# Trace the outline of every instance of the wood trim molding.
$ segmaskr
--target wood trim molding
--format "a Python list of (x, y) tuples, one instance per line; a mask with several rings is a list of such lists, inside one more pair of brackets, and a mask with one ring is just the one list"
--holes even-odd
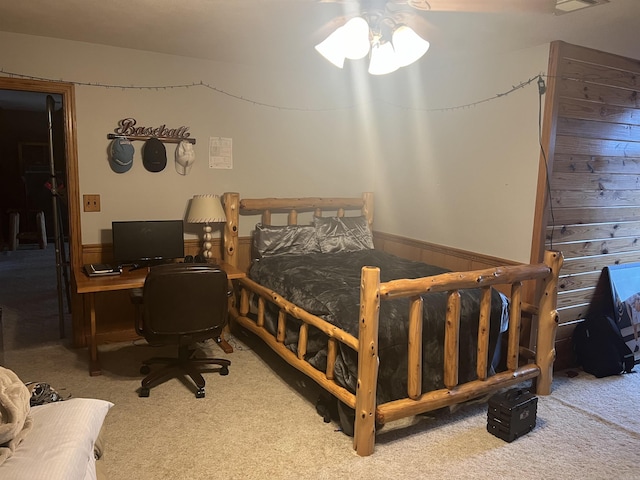
[[(373, 231), (375, 248), (393, 253), (399, 256), (420, 261), (447, 268), (447, 264), (454, 263), (458, 266), (462, 263), (468, 266), (467, 270), (486, 268), (504, 265), (516, 265), (520, 263), (500, 258), (422, 241), (387, 233)], [(83, 256), (83, 264), (95, 262), (110, 261), (112, 253), (110, 244), (86, 244), (82, 246)], [(238, 262), (241, 269), (245, 272), (251, 263), (251, 250), (252, 240), (250, 236), (238, 238)], [(201, 247), (201, 240), (190, 239), (185, 241), (185, 254), (196, 255)], [(222, 258), (222, 240), (214, 237), (212, 249), (216, 254), (216, 258)]]
[(406, 258), (423, 262), (453, 270), (471, 270), (506, 265), (518, 265), (518, 262), (441, 245), (399, 236), (383, 232), (373, 231), (374, 242), (375, 248)]
[[(98, 263), (105, 262), (107, 263), (112, 261), (112, 244), (84, 244), (82, 247), (82, 265), (90, 263)], [(199, 253), (202, 247), (202, 241), (197, 239), (190, 239), (184, 241), (185, 255), (195, 255)], [(221, 248), (221, 240), (215, 237), (212, 241), (212, 250), (214, 253), (216, 258), (222, 258), (222, 254), (217, 251)]]
[(560, 41), (555, 41), (550, 44), (550, 49), (546, 87), (542, 136), (541, 141), (541, 149), (539, 159), (538, 178), (532, 242), (531, 244), (530, 263), (540, 262), (543, 258), (545, 246), (545, 236), (549, 213), (548, 203), (549, 173), (553, 171), (553, 163), (555, 151), (559, 96), (558, 91), (558, 66), (565, 43)]

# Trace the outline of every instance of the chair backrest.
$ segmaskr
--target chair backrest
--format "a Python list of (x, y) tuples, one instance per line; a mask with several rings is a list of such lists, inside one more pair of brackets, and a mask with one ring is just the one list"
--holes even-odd
[(219, 335), (227, 321), (229, 289), (226, 273), (217, 266), (205, 264), (168, 264), (151, 267), (146, 279), (143, 291), (142, 332), (147, 341), (173, 343), (182, 336), (194, 341)]

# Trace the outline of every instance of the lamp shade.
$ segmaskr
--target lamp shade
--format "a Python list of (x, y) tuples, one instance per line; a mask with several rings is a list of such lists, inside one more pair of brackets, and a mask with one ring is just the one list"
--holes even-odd
[(416, 61), (424, 55), (430, 47), (430, 43), (419, 36), (416, 32), (406, 25), (401, 25), (393, 32), (392, 41), (399, 67), (404, 67)]
[(205, 194), (203, 195), (196, 195), (192, 198), (186, 221), (189, 223), (219, 223), (227, 221), (225, 214), (219, 195)]

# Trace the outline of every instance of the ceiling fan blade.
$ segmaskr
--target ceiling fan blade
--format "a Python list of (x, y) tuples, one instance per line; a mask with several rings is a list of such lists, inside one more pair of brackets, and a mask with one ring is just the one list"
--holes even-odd
[(395, 3), (406, 3), (414, 8), (421, 10), (430, 11), (467, 12), (517, 12), (540, 13), (553, 13), (555, 9), (556, 0), (390, 0)]
[(405, 18), (399, 17), (400, 22), (410, 27), (421, 37), (429, 42), (433, 42), (433, 40), (438, 34), (440, 28), (423, 15), (407, 15)]
[(336, 30), (338, 28), (342, 26), (352, 17), (343, 15), (339, 15), (334, 17), (330, 20), (320, 25), (313, 33), (313, 39), (319, 42), (323, 40)]

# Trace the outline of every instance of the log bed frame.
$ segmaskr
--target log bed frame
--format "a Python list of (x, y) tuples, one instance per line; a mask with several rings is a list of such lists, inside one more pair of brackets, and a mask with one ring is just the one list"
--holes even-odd
[[(563, 260), (561, 252), (547, 251), (542, 264), (514, 265), (464, 272), (455, 272), (415, 279), (400, 279), (382, 283), (378, 267), (363, 267), (361, 278), (359, 334), (357, 338), (316, 316), (305, 311), (273, 291), (262, 286), (248, 278), (238, 280), (239, 301), (230, 308), (230, 319), (257, 335), (286, 361), (309, 377), (356, 412), (353, 445), (358, 455), (365, 456), (372, 454), (374, 450), (376, 424), (383, 425), (388, 422), (464, 402), (528, 380), (533, 380), (537, 395), (549, 395), (551, 391), (555, 350), (554, 345), (558, 319), (556, 308), (558, 276)], [(360, 210), (371, 226), (373, 219), (373, 194), (368, 192), (357, 198), (284, 198), (240, 199), (239, 193), (225, 193), (223, 201), (227, 220), (224, 231), (224, 261), (237, 267), (238, 227), (240, 214), (261, 215), (262, 224), (271, 225), (271, 213), (287, 213), (287, 224), (296, 225), (299, 212), (313, 212), (313, 216), (322, 216), (323, 212), (343, 217), (346, 210)], [(407, 397), (376, 406), (376, 394), (378, 367), (378, 325), (380, 302), (399, 297), (410, 298), (407, 386)], [(448, 291), (444, 352), (444, 389), (421, 393), (422, 342), (414, 340), (422, 338), (422, 293)], [(458, 384), (460, 289), (480, 288), (482, 292), (477, 354), (477, 380), (462, 384)], [(489, 377), (488, 370), (489, 321), (491, 286), (506, 292), (510, 300), (506, 369)], [(334, 371), (338, 341), (348, 346), (358, 353), (357, 387), (355, 395), (335, 382)], [(326, 371), (319, 371), (304, 360), (310, 325), (328, 336)], [(284, 346), (287, 315), (301, 320), (297, 355)], [(276, 336), (264, 327), (265, 302), (275, 303), (279, 311)], [(532, 317), (531, 339), (528, 345), (520, 347), (520, 330), (523, 313)], [(536, 301), (531, 305), (522, 300), (523, 282), (536, 281)], [(258, 297), (258, 310), (255, 320), (249, 316), (249, 296), (251, 292)]]

